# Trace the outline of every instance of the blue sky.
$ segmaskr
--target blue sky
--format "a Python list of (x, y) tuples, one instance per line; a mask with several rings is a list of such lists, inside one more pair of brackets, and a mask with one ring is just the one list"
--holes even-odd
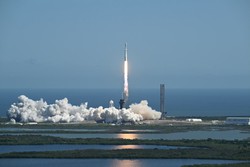
[(122, 88), (122, 73), (124, 42), (128, 42), (129, 78), (129, 88), (158, 88), (160, 83), (165, 83), (168, 88), (250, 88), (250, 1), (245, 0), (126, 0), (15, 0), (0, 0), (0, 88), (115, 88)]

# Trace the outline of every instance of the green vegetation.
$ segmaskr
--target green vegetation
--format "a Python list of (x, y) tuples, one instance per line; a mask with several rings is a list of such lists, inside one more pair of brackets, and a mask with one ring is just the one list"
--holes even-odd
[(249, 167), (250, 165), (250, 163), (237, 163), (235, 164), (208, 164), (194, 165), (185, 165), (181, 167)]
[[(113, 126), (108, 124), (95, 124), (97, 123), (89, 124), (66, 124), (40, 123), (36, 125), (23, 124), (25, 125), (13, 124), (0, 124), (0, 128), (10, 128), (10, 129), (4, 129), (0, 130), (0, 133), (27, 133), (26, 129), (36, 129), (33, 131), (29, 131), (29, 133), (37, 134), (38, 133), (94, 133), (173, 133), (177, 132), (198, 131), (222, 130), (233, 130), (235, 129), (250, 132), (250, 126), (223, 125), (219, 125), (193, 124), (192, 123), (186, 124), (175, 124), (169, 123), (161, 124), (157, 124), (149, 125), (151, 124), (133, 125), (117, 125)], [(129, 130), (136, 130), (128, 132), (123, 131), (124, 129)], [(12, 128), (18, 128), (18, 130), (11, 129)], [(79, 131), (74, 131), (71, 129), (76, 129)]]
[(174, 158), (197, 159), (224, 159), (245, 160), (249, 160), (249, 156), (241, 156), (241, 154), (235, 155), (235, 152), (222, 154), (222, 152), (217, 150), (193, 149), (174, 149), (170, 150), (150, 149), (137, 149), (133, 150), (133, 149), (110, 150), (95, 150), (89, 149), (87, 150), (81, 150), (59, 151), (36, 152), (14, 152), (10, 153), (0, 154), (0, 158), (127, 158), (131, 159), (136, 158), (134, 159), (141, 158), (155, 158), (153, 159), (161, 158), (176, 159)]
[(137, 149), (133, 150), (128, 149), (116, 150), (82, 150), (60, 151), (35, 152), (11, 153), (0, 154), (0, 158), (172, 158), (184, 158), (191, 159), (189, 158), (202, 159), (221, 159), (244, 160), (250, 160), (250, 141), (248, 140), (235, 141), (219, 140), (214, 140), (210, 139), (204, 140), (142, 140), (134, 139), (136, 140), (120, 139), (102, 139), (98, 138), (92, 139), (68, 139), (56, 137), (43, 136), (35, 135), (30, 135), (12, 136), (7, 135), (3, 136), (0, 136), (0, 144), (4, 145), (11, 144), (77, 144), (105, 144), (116, 145), (123, 144), (121, 145), (132, 144), (166, 145), (177, 146), (188, 146), (191, 148), (179, 149), (164, 150), (156, 149)]
[[(117, 125), (113, 125), (102, 123), (95, 123), (95, 121), (87, 121), (79, 123), (49, 123), (27, 124), (5, 124), (8, 120), (4, 117), (0, 117), (0, 133), (14, 133), (18, 134), (23, 133), (27, 133), (26, 129), (36, 129), (33, 131), (29, 131), (30, 134), (47, 133), (83, 133), (81, 134), (88, 133), (173, 133), (177, 132), (198, 131), (223, 130), (239, 130), (247, 132), (245, 133), (250, 133), (250, 126), (225, 125), (221, 123), (219, 124), (214, 124), (210, 121), (215, 120), (223, 121), (227, 117), (199, 117), (204, 121), (201, 123), (185, 122), (184, 120), (191, 117), (169, 117), (165, 120), (157, 121), (153, 121), (140, 122), (135, 124)], [(122, 130), (134, 130), (136, 131), (125, 132)], [(74, 131), (71, 129), (76, 129), (79, 131)], [(19, 128), (16, 130), (12, 128)], [(7, 128), (2, 130), (1, 128)]]

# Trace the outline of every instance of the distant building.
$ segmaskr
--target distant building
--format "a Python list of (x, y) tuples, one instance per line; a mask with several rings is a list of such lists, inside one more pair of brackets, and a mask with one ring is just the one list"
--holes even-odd
[(224, 123), (228, 124), (243, 125), (250, 125), (250, 117), (227, 117), (226, 122)]
[(191, 122), (202, 122), (202, 119), (192, 118), (188, 118), (190, 119), (186, 119), (186, 121)]
[(39, 123), (35, 122), (29, 122), (25, 124), (29, 125), (37, 125)]

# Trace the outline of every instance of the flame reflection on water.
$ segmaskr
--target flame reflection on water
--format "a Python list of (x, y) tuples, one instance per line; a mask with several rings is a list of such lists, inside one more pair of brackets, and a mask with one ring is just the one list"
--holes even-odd
[(139, 138), (139, 134), (131, 133), (121, 133), (116, 135), (118, 136), (115, 138), (129, 139), (135, 139)]
[(143, 149), (143, 147), (139, 145), (117, 145), (117, 147), (116, 145), (114, 149)]
[(112, 164), (109, 166), (114, 167), (143, 167), (143, 164), (139, 161), (141, 160), (114, 160)]

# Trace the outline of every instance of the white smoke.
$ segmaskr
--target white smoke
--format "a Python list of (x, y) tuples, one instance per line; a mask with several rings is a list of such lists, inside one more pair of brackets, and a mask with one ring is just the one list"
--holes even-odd
[(97, 108), (91, 108), (93, 107), (88, 108), (87, 103), (83, 104), (79, 106), (75, 106), (69, 103), (67, 98), (60, 100), (56, 100), (54, 104), (48, 104), (42, 99), (35, 101), (23, 95), (18, 97), (20, 103), (15, 103), (11, 105), (10, 109), (8, 111), (8, 115), (9, 119), (18, 122), (55, 122), (53, 123), (60, 122), (81, 122), (86, 120), (90, 120), (110, 122), (119, 122), (128, 121), (135, 122), (145, 120), (160, 119), (161, 113), (154, 110), (148, 106), (148, 103), (145, 99), (138, 104), (134, 104), (130, 105), (128, 109), (118, 109), (113, 106), (113, 101), (110, 101), (110, 108), (104, 108), (101, 106)]

